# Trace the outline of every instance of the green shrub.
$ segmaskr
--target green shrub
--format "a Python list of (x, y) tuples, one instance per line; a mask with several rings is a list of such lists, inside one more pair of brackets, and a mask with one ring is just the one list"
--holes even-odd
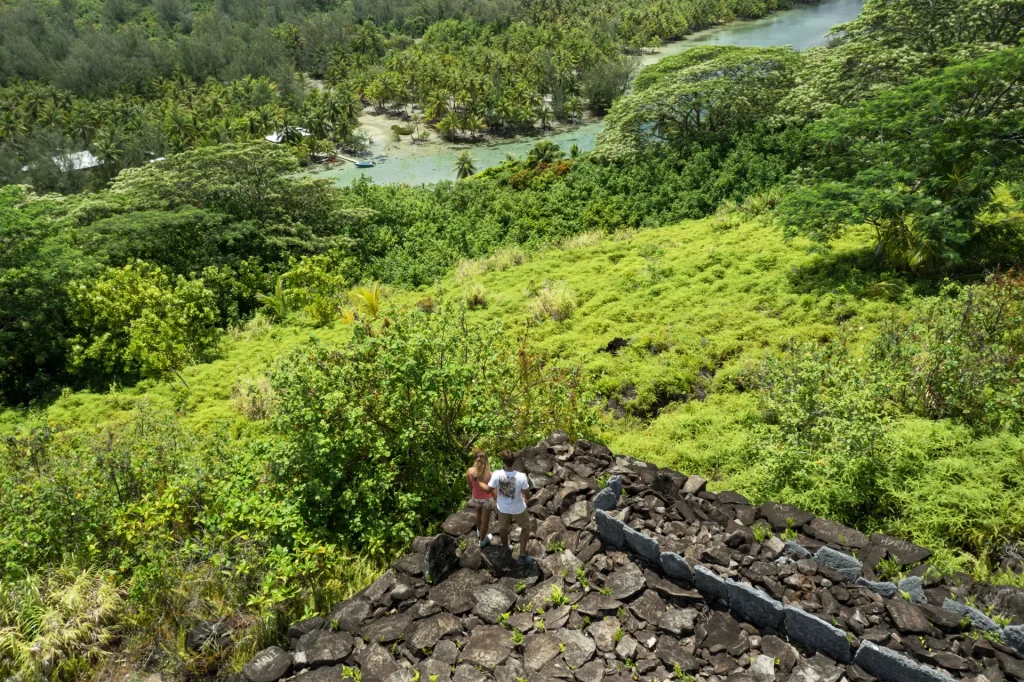
[(545, 282), (543, 287), (537, 294), (532, 305), (533, 316), (538, 320), (551, 319), (557, 322), (561, 322), (571, 318), (577, 305), (577, 301), (575, 293), (569, 285), (563, 281)]
[(431, 523), (447, 514), (463, 494), (464, 465), (473, 446), (521, 446), (560, 426), (572, 434), (584, 433), (590, 422), (591, 409), (573, 374), (544, 365), (526, 346), (507, 335), (499, 324), (468, 325), (464, 312), (448, 305), (429, 314), (417, 309), (396, 312), (380, 324), (355, 323), (350, 343), (333, 350), (314, 342), (290, 355), (271, 375), (281, 409), (275, 422), (278, 438), (270, 447), (278, 478), (296, 496), (311, 527), (334, 533), (344, 545), (380, 555), (428, 529)]

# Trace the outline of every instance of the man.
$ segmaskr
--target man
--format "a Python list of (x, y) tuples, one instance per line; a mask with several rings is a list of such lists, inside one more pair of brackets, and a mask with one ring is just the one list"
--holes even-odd
[(500, 539), (506, 551), (512, 552), (509, 542), (510, 529), (513, 519), (520, 528), (520, 563), (529, 563), (533, 560), (527, 553), (527, 545), (532, 527), (532, 521), (527, 509), (527, 503), (531, 496), (528, 480), (526, 474), (515, 470), (515, 454), (506, 449), (501, 454), (504, 469), (493, 472), (488, 485), (481, 484), (488, 492), (497, 490), (497, 508), (499, 520)]

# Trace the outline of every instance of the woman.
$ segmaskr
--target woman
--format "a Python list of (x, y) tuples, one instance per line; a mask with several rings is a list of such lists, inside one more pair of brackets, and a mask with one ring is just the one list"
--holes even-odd
[(486, 484), (490, 481), (492, 474), (488, 455), (478, 448), (474, 453), (474, 463), (466, 472), (471, 492), (469, 506), (475, 508), (476, 516), (477, 535), (481, 548), (487, 546), (493, 538), (488, 532), (491, 514), (494, 504), (494, 492), (486, 489)]

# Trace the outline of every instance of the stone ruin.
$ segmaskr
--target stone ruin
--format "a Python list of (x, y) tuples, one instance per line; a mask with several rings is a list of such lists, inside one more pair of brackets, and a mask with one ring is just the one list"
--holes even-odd
[[(463, 509), (447, 519), (439, 536), (415, 538), (411, 553), (397, 560), (383, 576), (325, 616), (292, 624), (289, 650), (272, 646), (254, 657), (236, 678), (239, 682), (327, 682), (753, 682), (861, 682), (1024, 681), (1024, 590), (976, 584), (967, 575), (939, 575), (927, 562), (931, 551), (892, 536), (865, 534), (791, 506), (769, 502), (757, 507), (737, 492), (708, 492), (705, 480), (612, 454), (606, 447), (557, 433), (518, 455), (536, 493), (528, 506), (536, 527), (528, 548), (536, 563), (523, 567), (498, 547), (478, 548), (472, 509)], [(874, 570), (884, 558), (912, 570), (897, 584), (878, 580)]]

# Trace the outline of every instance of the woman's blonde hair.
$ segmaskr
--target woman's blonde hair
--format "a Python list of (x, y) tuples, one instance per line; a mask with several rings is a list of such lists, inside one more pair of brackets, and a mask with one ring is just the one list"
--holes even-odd
[(488, 455), (483, 450), (479, 448), (473, 451), (474, 459), (475, 479), (480, 482), (486, 482), (490, 479), (491, 473), (490, 463)]

